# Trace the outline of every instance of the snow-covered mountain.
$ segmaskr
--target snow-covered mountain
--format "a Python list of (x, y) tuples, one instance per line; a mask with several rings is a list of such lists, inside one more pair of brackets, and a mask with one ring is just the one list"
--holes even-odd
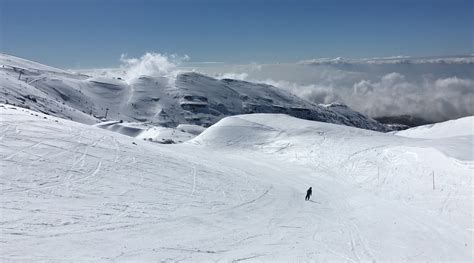
[(118, 75), (114, 77), (94, 77), (83, 74), (77, 74), (0, 53), (0, 102), (25, 107), (55, 116), (89, 124), (95, 123), (102, 119), (147, 122), (164, 127), (175, 127), (181, 124), (192, 124), (207, 127), (227, 116), (251, 113), (282, 113), (304, 119), (340, 124), (366, 129), (381, 131), (388, 130), (384, 125), (345, 106), (326, 106), (313, 104), (274, 86), (230, 79), (217, 79), (196, 73), (181, 73), (172, 81), (165, 77), (143, 76), (125, 81)]
[[(426, 128), (443, 130), (443, 138), (419, 139), (294, 118), (284, 114), (252, 114), (224, 118), (188, 143), (169, 145), (156, 144), (79, 123), (8, 105), (0, 105), (0, 226), (0, 257), (2, 261), (136, 261), (145, 262), (168, 261), (305, 261), (372, 261), (446, 261), (473, 262), (472, 218), (473, 148), (472, 118)], [(312, 185), (313, 191), (311, 202), (304, 201), (306, 189)], [(451, 129), (467, 131), (460, 135)]]

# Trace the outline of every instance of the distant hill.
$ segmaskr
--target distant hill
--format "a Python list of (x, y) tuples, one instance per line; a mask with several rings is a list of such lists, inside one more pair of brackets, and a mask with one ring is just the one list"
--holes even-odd
[(319, 121), (350, 126), (377, 131), (385, 131), (389, 130), (386, 126), (375, 120), (352, 110), (344, 105), (319, 105), (311, 103), (292, 94), (285, 90), (269, 85), (230, 79), (217, 79), (193, 72), (179, 74), (174, 82), (164, 77), (141, 76), (126, 82), (118, 77), (94, 77), (83, 74), (76, 74), (5, 54), (0, 54), (0, 102), (28, 108), (55, 116), (89, 124), (96, 123), (103, 119), (146, 122), (159, 126), (175, 127), (181, 124), (192, 124), (207, 127), (228, 116), (253, 113), (281, 113), (303, 119)]
[(374, 119), (381, 123), (385, 124), (394, 125), (396, 124), (406, 126), (406, 128), (414, 127), (422, 125), (431, 124), (432, 122), (423, 118), (414, 116), (406, 115), (401, 115), (399, 116), (389, 116), (375, 117)]

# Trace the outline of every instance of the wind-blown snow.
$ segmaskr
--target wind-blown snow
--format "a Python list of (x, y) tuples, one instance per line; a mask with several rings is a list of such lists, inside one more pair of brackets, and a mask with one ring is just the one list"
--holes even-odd
[[(320, 122), (307, 121), (277, 114), (253, 114), (225, 118), (188, 143), (176, 145), (163, 145), (139, 140), (98, 128), (7, 105), (0, 105), (0, 178), (1, 212), (0, 258), (5, 261), (212, 261), (217, 260), (234, 261), (473, 261), (472, 176), (474, 160), (472, 153), (474, 134), (434, 140), (409, 138)], [(313, 196), (310, 202), (304, 201), (305, 190), (313, 186)]]
[(189, 59), (189, 56), (180, 57), (176, 55), (166, 55), (158, 53), (145, 53), (142, 57), (138, 58), (128, 58), (126, 55), (122, 54), (120, 60), (123, 64), (120, 69), (125, 73), (125, 78), (129, 81), (138, 78), (142, 76), (163, 77), (170, 79), (171, 84), (176, 77), (179, 71), (177, 67), (181, 62)]

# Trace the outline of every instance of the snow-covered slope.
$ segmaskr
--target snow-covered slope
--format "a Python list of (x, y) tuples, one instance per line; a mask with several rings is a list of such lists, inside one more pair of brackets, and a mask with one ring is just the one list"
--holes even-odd
[(418, 138), (434, 139), (439, 138), (446, 138), (450, 137), (470, 135), (474, 134), (474, 116), (467, 117), (435, 124), (420, 126), (397, 132), (395, 134), (400, 136)]
[(0, 54), (0, 102), (29, 108), (56, 116), (90, 124), (102, 119), (147, 122), (166, 127), (175, 127), (180, 124), (193, 124), (207, 127), (227, 116), (249, 113), (283, 113), (300, 118), (347, 125), (371, 130), (386, 131), (386, 127), (378, 122), (344, 107), (343, 111), (310, 103), (281, 89), (268, 85), (229, 79), (216, 79), (196, 73), (183, 73), (178, 75), (175, 81), (163, 77), (143, 76), (125, 81), (118, 75), (114, 77), (92, 77), (82, 74), (75, 74), (4, 54)]
[[(68, 100), (70, 98), (81, 103), (81, 93), (70, 92), (70, 86), (63, 86), (62, 83), (64, 78), (70, 79), (73, 75), (66, 74), (62, 71), (39, 64), (14, 57), (0, 54), (0, 102), (4, 103), (17, 105), (63, 118), (72, 119), (79, 122), (91, 124), (97, 121), (94, 117), (75, 108), (75, 105)], [(69, 92), (70, 96), (66, 96)], [(80, 76), (74, 76), (80, 78)]]
[(68, 72), (60, 69), (44, 65), (40, 63), (13, 56), (5, 54), (0, 53), (0, 63), (3, 68), (7, 68), (16, 69), (17, 72), (23, 71), (25, 72), (34, 72), (38, 73), (47, 72), (52, 72), (56, 73), (69, 74)]
[(117, 132), (134, 138), (146, 140), (154, 142), (170, 144), (171, 143), (181, 143), (188, 140), (192, 139), (201, 133), (205, 128), (195, 125), (185, 124), (181, 124), (174, 128), (162, 127), (158, 127), (144, 123), (127, 123), (116, 121), (108, 121), (94, 125), (97, 127), (111, 131)]
[[(101, 129), (23, 109), (1, 105), (0, 110), (0, 216), (0, 259), (7, 261), (244, 261), (473, 261), (472, 181), (474, 158), (467, 149), (473, 148), (473, 134), (437, 140), (415, 139), (324, 123), (301, 120), (284, 115), (256, 114), (225, 118), (188, 143), (173, 145), (151, 143)], [(304, 202), (305, 190), (313, 186), (313, 196), (310, 202)]]

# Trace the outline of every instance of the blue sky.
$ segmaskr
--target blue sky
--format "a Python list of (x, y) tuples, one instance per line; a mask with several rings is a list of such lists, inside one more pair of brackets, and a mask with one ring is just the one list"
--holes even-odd
[(212, 0), (138, 1), (124, 0), (120, 1), (64, 0), (60, 1), (42, 0), (0, 0), (0, 48), (1, 52), (39, 61), (53, 66), (69, 68), (104, 67), (119, 65), (120, 54), (125, 53), (134, 58), (151, 51), (170, 54), (189, 55), (192, 61), (219, 61), (229, 63), (244, 63), (253, 62), (264, 63), (287, 62), (323, 57), (341, 57), (357, 58), (402, 55), (419, 56), (469, 54), (473, 53), (473, 1), (451, 0), (447, 1), (429, 0), (329, 1), (292, 1), (286, 0), (254, 1)]

